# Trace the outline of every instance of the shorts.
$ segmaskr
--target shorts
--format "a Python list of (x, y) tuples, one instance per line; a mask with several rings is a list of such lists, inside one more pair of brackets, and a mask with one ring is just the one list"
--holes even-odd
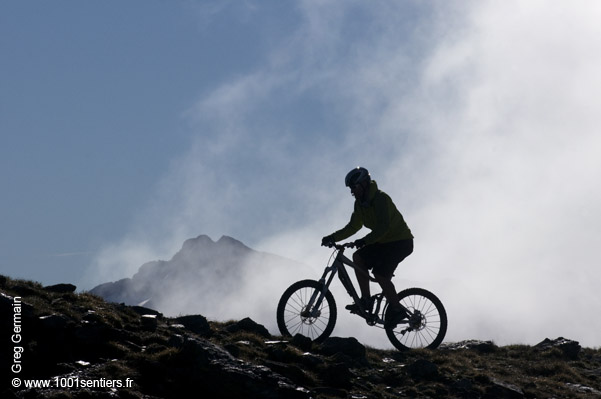
[(386, 278), (392, 278), (395, 270), (400, 262), (413, 252), (413, 239), (409, 239), (385, 243), (377, 243), (364, 246), (355, 252), (355, 256), (362, 258), (369, 269), (373, 269), (373, 273)]

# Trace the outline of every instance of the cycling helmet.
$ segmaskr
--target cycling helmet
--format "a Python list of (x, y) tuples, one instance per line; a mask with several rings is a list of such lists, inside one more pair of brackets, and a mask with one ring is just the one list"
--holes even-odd
[(348, 173), (345, 179), (345, 186), (349, 187), (353, 186), (359, 183), (365, 182), (369, 182), (371, 179), (369, 172), (365, 168), (361, 167), (357, 167)]

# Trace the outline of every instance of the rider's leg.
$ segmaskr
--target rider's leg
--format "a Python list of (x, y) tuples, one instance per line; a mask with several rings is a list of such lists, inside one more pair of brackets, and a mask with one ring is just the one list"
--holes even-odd
[(370, 291), (369, 279), (368, 274), (368, 268), (363, 258), (356, 252), (353, 255), (353, 261), (357, 267), (361, 269), (363, 273), (355, 268), (355, 273), (361, 293), (361, 298), (368, 298), (371, 296)]
[(374, 276), (381, 287), (384, 295), (391, 308), (395, 310), (402, 310), (405, 308), (400, 304), (396, 289), (392, 281), (393, 274), (400, 262), (413, 252), (413, 240), (402, 240), (385, 244), (381, 246), (382, 254), (381, 262), (374, 269)]
[(409, 316), (406, 309), (401, 305), (394, 285), (391, 280), (391, 277), (387, 278), (380, 275), (374, 274), (376, 279), (382, 288), (383, 293), (387, 300), (390, 311), (387, 313), (384, 325), (385, 328), (390, 329), (394, 328), (404, 319)]
[(374, 276), (381, 287), (383, 293), (386, 298), (389, 305), (393, 309), (397, 310), (401, 310), (402, 308), (401, 304), (400, 304), (396, 289), (392, 281), (391, 282), (391, 277), (387, 278), (382, 276), (378, 274), (374, 274)]

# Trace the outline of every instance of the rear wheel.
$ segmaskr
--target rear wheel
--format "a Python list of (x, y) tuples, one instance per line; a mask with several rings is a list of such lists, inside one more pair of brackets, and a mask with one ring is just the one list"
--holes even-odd
[[(408, 319), (402, 320), (395, 328), (386, 329), (386, 333), (390, 341), (397, 349), (402, 350), (417, 348), (436, 348), (442, 343), (447, 329), (447, 315), (442, 303), (435, 295), (428, 291), (420, 288), (411, 288), (399, 292), (398, 295), (400, 302), (411, 314)], [(390, 307), (386, 313), (386, 317), (392, 316)]]
[(316, 342), (320, 342), (329, 337), (333, 330), (336, 322), (337, 312), (335, 301), (333, 296), (330, 291), (327, 291), (323, 299), (317, 308), (314, 306), (309, 310), (309, 303), (314, 292), (318, 291), (317, 300), (324, 286), (315, 280), (302, 280), (291, 285), (283, 294), (278, 304), (277, 311), (277, 319), (278, 327), (282, 335), (287, 336), (292, 336), (299, 334), (307, 337)]

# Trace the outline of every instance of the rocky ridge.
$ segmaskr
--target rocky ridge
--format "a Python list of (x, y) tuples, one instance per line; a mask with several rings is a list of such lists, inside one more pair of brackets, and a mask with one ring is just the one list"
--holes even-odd
[(124, 303), (128, 305), (140, 305), (160, 310), (163, 314), (174, 315), (191, 312), (203, 314), (208, 317), (230, 317), (230, 309), (244, 307), (248, 302), (248, 291), (253, 292), (253, 303), (268, 306), (278, 300), (270, 290), (261, 289), (257, 290), (257, 286), (264, 288), (264, 281), (268, 278), (272, 281), (287, 281), (290, 276), (305, 270), (306, 266), (279, 256), (254, 250), (232, 237), (223, 236), (216, 241), (205, 235), (200, 235), (184, 242), (180, 250), (175, 253), (170, 260), (156, 260), (143, 264), (133, 276), (116, 281), (103, 283), (91, 289), (90, 293), (100, 296), (110, 302)]
[[(318, 345), (300, 336), (290, 337), (271, 336), (267, 329), (248, 318), (237, 321), (221, 322), (209, 321), (199, 314), (169, 318), (149, 308), (111, 303), (88, 293), (75, 294), (75, 287), (68, 284), (45, 287), (37, 283), (0, 277), (0, 326), (5, 341), (0, 345), (3, 381), (0, 391), (1, 398), (181, 398), (193, 393), (195, 397), (228, 398), (425, 398), (601, 398), (601, 349), (581, 348), (577, 342), (566, 339), (546, 339), (536, 346), (517, 345), (500, 347), (489, 341), (468, 341), (446, 344), (437, 350), (417, 350), (405, 352), (376, 350), (365, 346), (353, 338), (333, 337)], [(34, 380), (54, 383), (52, 387), (25, 387)]]

